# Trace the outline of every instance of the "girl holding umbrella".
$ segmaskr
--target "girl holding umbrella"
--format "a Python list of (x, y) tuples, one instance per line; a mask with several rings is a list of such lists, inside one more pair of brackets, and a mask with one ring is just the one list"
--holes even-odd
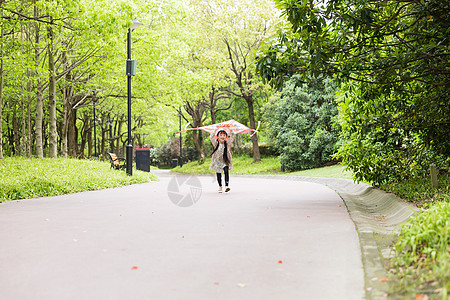
[(212, 159), (211, 163), (210, 168), (216, 172), (217, 179), (219, 186), (218, 192), (222, 193), (223, 190), (222, 185), (222, 172), (224, 173), (225, 181), (225, 193), (228, 193), (230, 191), (229, 184), (229, 173), (232, 169), (232, 165), (231, 144), (234, 139), (235, 135), (226, 127), (218, 127), (215, 131), (210, 133), (210, 139), (213, 146)]
[(232, 158), (230, 149), (232, 141), (234, 140), (235, 134), (248, 134), (251, 136), (256, 133), (260, 125), (259, 121), (257, 129), (252, 129), (232, 119), (225, 122), (210, 125), (197, 128), (191, 128), (178, 132), (184, 132), (188, 130), (202, 130), (210, 133), (210, 139), (213, 145), (212, 160), (210, 168), (216, 172), (217, 179), (219, 186), (219, 193), (223, 193), (222, 180), (222, 171), (225, 176), (225, 193), (230, 192), (229, 183), (229, 173), (232, 169)]

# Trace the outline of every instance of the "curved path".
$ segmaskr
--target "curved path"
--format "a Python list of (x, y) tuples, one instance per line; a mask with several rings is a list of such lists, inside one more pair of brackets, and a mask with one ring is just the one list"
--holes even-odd
[(341, 198), (328, 187), (316, 183), (231, 176), (231, 194), (218, 194), (213, 176), (180, 176), (157, 171), (161, 181), (118, 188), (53, 197), (15, 201), (0, 204), (0, 298), (9, 299), (364, 299), (364, 275), (357, 231)]

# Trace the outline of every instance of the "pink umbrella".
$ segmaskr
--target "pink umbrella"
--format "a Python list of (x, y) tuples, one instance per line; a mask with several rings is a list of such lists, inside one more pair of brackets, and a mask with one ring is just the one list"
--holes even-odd
[[(180, 132), (184, 132), (188, 130), (202, 130), (208, 132), (208, 133), (215, 132), (223, 128), (223, 129), (227, 129), (233, 133), (236, 134), (244, 134), (248, 133), (251, 137), (252, 136), (256, 133), (259, 128), (260, 124), (260, 121), (258, 121), (258, 125), (257, 129), (252, 129), (238, 122), (233, 119), (232, 119), (225, 122), (209, 125), (197, 128), (191, 128), (181, 131), (177, 131)], [(251, 135), (250, 134), (252, 132), (253, 132)]]

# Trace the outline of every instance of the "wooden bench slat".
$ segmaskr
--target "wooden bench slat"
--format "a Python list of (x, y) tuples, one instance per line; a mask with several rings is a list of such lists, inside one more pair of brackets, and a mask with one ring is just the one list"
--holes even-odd
[[(114, 153), (108, 153), (109, 157), (110, 157), (111, 167), (113, 169), (125, 169), (126, 167), (126, 160), (123, 158), (118, 158), (116, 154)], [(122, 164), (120, 163), (121, 159), (124, 163)]]

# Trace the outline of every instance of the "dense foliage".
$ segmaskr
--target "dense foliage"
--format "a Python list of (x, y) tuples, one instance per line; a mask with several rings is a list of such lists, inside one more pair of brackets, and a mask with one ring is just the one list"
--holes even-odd
[[(41, 0), (25, 1), (2, 1), (1, 43), (0, 96), (0, 158), (4, 147), (6, 155), (34, 156), (38, 157), (63, 155), (85, 157), (108, 151), (121, 152), (126, 143), (127, 87), (124, 67), (127, 56), (127, 32), (133, 18), (137, 17), (145, 25), (151, 24), (153, 18), (158, 16), (158, 5), (151, 1), (115, 1), (105, 0), (93, 1), (87, 0), (65, 1)], [(160, 78), (153, 76), (160, 51), (156, 45), (163, 39), (148, 26), (143, 26), (132, 33), (132, 58), (139, 60), (138, 75), (133, 78), (132, 93), (132, 138), (134, 144), (142, 144), (142, 135), (147, 133), (147, 142), (158, 143), (162, 135), (166, 138), (168, 127), (167, 114), (152, 97), (160, 91)], [(156, 120), (160, 126), (154, 126)]]
[[(35, 0), (14, 1), (7, 0), (0, 3), (1, 18), (0, 63), (0, 158), (11, 155), (41, 158), (47, 156), (92, 157), (112, 151), (122, 156), (128, 140), (127, 123), (128, 93), (125, 69), (128, 42), (127, 35), (132, 19), (136, 18), (143, 26), (132, 30), (130, 36), (131, 58), (137, 61), (137, 75), (132, 77), (131, 102), (131, 144), (140, 148), (145, 144), (157, 146), (163, 144), (181, 126), (196, 127), (225, 120), (230, 114), (220, 114), (233, 105), (240, 112), (232, 117), (254, 128), (260, 114), (259, 110), (265, 99), (265, 87), (255, 72), (255, 53), (264, 39), (271, 35), (278, 22), (278, 14), (271, 0), (245, 1), (157, 0)], [(200, 158), (205, 156), (205, 139), (200, 132), (188, 136), (183, 140), (192, 139)], [(254, 151), (258, 147), (256, 135), (253, 135)]]
[(334, 152), (334, 147), (338, 137), (338, 129), (332, 123), (333, 116), (337, 115), (337, 106), (335, 102), (336, 85), (328, 79), (319, 80), (315, 79), (311, 80), (307, 83), (302, 82), (299, 76), (294, 76), (284, 84), (280, 99), (275, 99), (266, 109), (266, 117), (270, 123), (270, 127), (275, 143), (281, 154), (280, 159), (282, 164), (286, 171), (300, 170), (318, 167), (332, 159), (331, 156)]
[(450, 86), (449, 41), (450, 20), (448, 0), (429, 0), (423, 1), (407, 0), (370, 1), (362, 0), (301, 1), (277, 0), (278, 5), (292, 26), (280, 35), (259, 58), (258, 69), (262, 77), (280, 88), (285, 79), (296, 73), (306, 76), (333, 75), (342, 82), (346, 82), (345, 91), (341, 99), (341, 123), (345, 137), (348, 141), (338, 153), (354, 172), (356, 178), (378, 184), (400, 180), (407, 177), (424, 173), (429, 162), (445, 165), (449, 163), (445, 160), (450, 152), (450, 108), (448, 95)]
[(432, 145), (447, 144), (446, 140), (431, 144), (425, 142), (422, 134), (410, 127), (391, 124), (391, 119), (406, 114), (410, 115), (415, 119), (424, 121), (425, 115), (411, 107), (403, 112), (396, 109), (392, 110), (392, 103), (414, 103), (413, 99), (406, 101), (393, 92), (389, 98), (382, 96), (383, 100), (379, 98), (371, 98), (370, 93), (371, 86), (359, 83), (344, 85), (338, 96), (339, 108), (339, 116), (338, 121), (341, 127), (341, 146), (336, 155), (344, 161), (353, 172), (356, 179), (361, 181), (365, 180), (377, 185), (393, 182), (399, 182), (409, 178), (422, 177), (428, 173), (430, 164), (435, 163), (439, 169), (445, 169), (449, 163), (448, 153), (439, 151), (438, 147)]

